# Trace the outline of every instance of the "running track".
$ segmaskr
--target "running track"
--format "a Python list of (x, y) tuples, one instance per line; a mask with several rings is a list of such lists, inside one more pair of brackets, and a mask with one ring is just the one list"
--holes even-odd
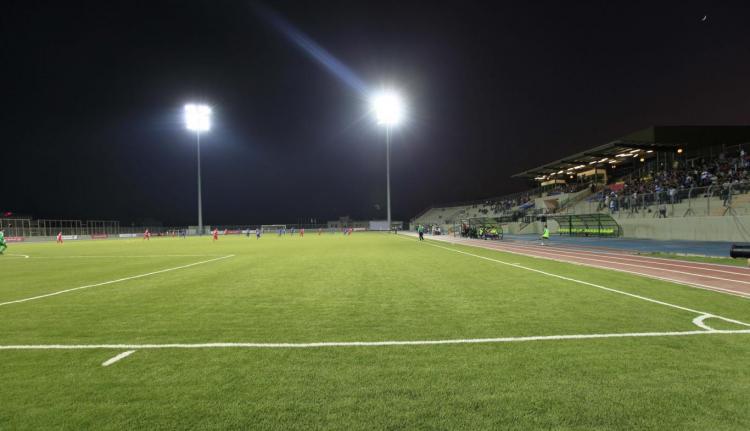
[(572, 246), (549, 245), (545, 246), (526, 241), (521, 242), (480, 240), (445, 236), (427, 236), (428, 240), (440, 241), (477, 247), (528, 256), (624, 272), (677, 283), (699, 288), (712, 290), (744, 297), (750, 299), (750, 269), (718, 264), (693, 262), (641, 256), (619, 251), (601, 251)]

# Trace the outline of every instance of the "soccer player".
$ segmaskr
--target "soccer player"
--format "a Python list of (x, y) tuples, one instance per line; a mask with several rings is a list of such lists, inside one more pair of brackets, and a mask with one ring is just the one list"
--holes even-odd
[(300, 228), (300, 237), (304, 237), (304, 228)]
[(151, 233), (150, 233), (149, 229), (146, 229), (144, 233), (143, 239), (146, 240), (150, 240)]
[(58, 244), (62, 244), (63, 242), (62, 232), (61, 231), (57, 234), (57, 237), (56, 241)]
[(259, 227), (257, 228), (256, 229), (256, 240), (259, 239), (260, 239), (261, 235), (261, 228)]
[(322, 228), (319, 227), (318, 230), (318, 235), (320, 236), (322, 233)]
[(419, 240), (422, 241), (424, 240), (424, 228), (422, 225), (418, 225), (417, 232), (418, 230)]
[(7, 247), (4, 236), (4, 233), (1, 229), (0, 232), (0, 254), (3, 254)]
[(218, 230), (216, 227), (213, 232), (213, 241), (219, 240), (218, 239)]

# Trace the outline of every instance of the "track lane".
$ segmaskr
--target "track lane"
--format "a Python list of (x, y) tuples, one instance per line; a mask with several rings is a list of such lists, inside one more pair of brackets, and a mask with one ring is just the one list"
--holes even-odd
[(522, 244), (516, 242), (490, 241), (442, 236), (428, 236), (429, 240), (453, 243), (500, 251), (605, 269), (609, 269), (677, 283), (690, 286), (734, 295), (750, 299), (750, 270), (719, 265), (688, 262), (672, 262), (666, 259), (611, 252), (596, 252), (588, 250), (579, 250), (567, 245), (563, 247)]

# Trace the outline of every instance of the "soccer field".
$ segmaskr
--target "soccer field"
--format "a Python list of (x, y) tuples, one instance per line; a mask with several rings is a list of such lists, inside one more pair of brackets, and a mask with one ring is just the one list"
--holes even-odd
[(482, 249), (379, 233), (307, 234), (304, 238), (287, 236), (197, 238), (166, 238), (11, 245), (0, 261), (0, 429), (342, 429), (533, 429), (750, 430), (750, 326), (750, 299), (622, 273)]

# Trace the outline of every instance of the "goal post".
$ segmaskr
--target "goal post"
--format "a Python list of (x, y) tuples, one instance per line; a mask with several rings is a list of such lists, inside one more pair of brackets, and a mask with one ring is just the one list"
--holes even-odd
[(262, 225), (261, 228), (261, 232), (265, 233), (270, 232), (276, 232), (280, 229), (286, 229), (286, 225), (282, 224), (273, 224), (271, 225)]

